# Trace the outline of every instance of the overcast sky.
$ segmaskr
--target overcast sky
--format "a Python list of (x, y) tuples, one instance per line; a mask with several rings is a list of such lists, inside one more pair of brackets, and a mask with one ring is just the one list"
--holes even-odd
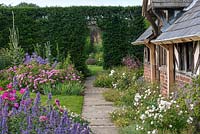
[(82, 6), (86, 5), (99, 6), (129, 6), (140, 5), (142, 4), (142, 0), (0, 0), (0, 4), (1, 3), (8, 5), (10, 4), (12, 5), (16, 5), (22, 2), (33, 3), (43, 7), (48, 6)]

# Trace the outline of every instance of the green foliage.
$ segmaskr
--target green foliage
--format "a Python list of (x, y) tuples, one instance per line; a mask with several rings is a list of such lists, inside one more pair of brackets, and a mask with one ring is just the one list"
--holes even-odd
[(123, 91), (127, 89), (133, 84), (135, 84), (135, 83), (138, 79), (139, 78), (143, 75), (143, 73), (142, 69), (130, 69), (127, 67), (117, 67), (119, 68), (114, 68), (113, 70), (102, 73), (97, 76), (94, 82), (94, 86), (101, 87), (106, 87), (113, 88), (119, 90), (123, 90)]
[(185, 100), (188, 108), (189, 108), (191, 115), (194, 119), (193, 124), (195, 127), (195, 132), (193, 133), (198, 134), (200, 131), (200, 86), (199, 88), (200, 80), (200, 76), (197, 76), (197, 77), (193, 79), (193, 83), (188, 85), (182, 85), (179, 87), (177, 88), (181, 91), (179, 91), (182, 96), (184, 102)]
[(8, 49), (5, 49), (5, 51), (4, 55), (8, 57), (9, 57), (9, 58), (11, 61), (12, 65), (18, 65), (22, 63), (23, 61), (24, 55), (24, 51), (21, 47), (20, 45), (19, 47), (19, 34), (18, 29), (15, 28), (15, 24), (14, 22), (15, 22), (14, 18), (14, 14), (12, 11), (13, 16), (13, 26), (11, 30), (10, 28), (10, 33), (9, 40), (10, 38), (9, 47)]
[(115, 102), (119, 101), (120, 99), (120, 92), (116, 90), (112, 89), (110, 89), (106, 91), (103, 93), (103, 95), (106, 101)]
[(132, 47), (131, 42), (135, 40), (145, 29), (144, 19), (139, 15), (135, 12), (142, 10), (141, 9), (136, 7), (134, 12), (130, 11), (130, 14), (127, 15), (125, 19), (120, 15), (122, 14), (114, 13), (113, 12), (112, 17), (109, 16), (102, 21), (106, 21), (105, 25), (101, 26), (103, 27), (103, 36), (104, 56), (104, 68), (110, 68), (112, 67), (121, 65), (122, 58), (124, 58), (127, 54), (136, 56), (137, 57), (143, 57), (142, 54), (142, 49), (144, 48), (140, 47), (133, 46)]
[(127, 108), (123, 108), (116, 110), (115, 111), (111, 113), (111, 118), (112, 120), (117, 126), (122, 127), (128, 126), (131, 122), (133, 122), (134, 119), (136, 114), (134, 110), (131, 108), (125, 107)]
[(0, 87), (6, 87), (6, 85), (7, 85), (11, 82), (8, 80), (0, 80)]
[(42, 85), (42, 87), (44, 90), (44, 92), (45, 94), (52, 93), (52, 95), (82, 95), (84, 91), (84, 88), (82, 84), (77, 82), (75, 82), (71, 81), (73, 82), (62, 83), (58, 83), (52, 87), (51, 84), (48, 84)]
[(15, 6), (15, 7), (24, 8), (24, 7), (27, 8), (31, 8), (40, 7), (37, 5), (32, 3), (28, 3), (22, 2), (21, 3)]
[(11, 65), (11, 63), (10, 58), (6, 56), (0, 52), (0, 70), (4, 69), (9, 66)]
[[(20, 32), (19, 39), (20, 44), (26, 52), (32, 53), (34, 49), (33, 46), (38, 43), (42, 45), (41, 49), (43, 49), (46, 42), (51, 41), (52, 57), (56, 57), (60, 60), (65, 59), (68, 53), (71, 55), (71, 59), (76, 68), (83, 73), (86, 74), (88, 73), (87, 67), (85, 63), (87, 57), (86, 44), (89, 33), (88, 26), (87, 27), (88, 22), (92, 20), (96, 20), (98, 25), (103, 31), (103, 44), (105, 48), (104, 50), (105, 56), (104, 54), (105, 63), (104, 67), (109, 67), (112, 65), (114, 66), (120, 64), (121, 58), (129, 53), (142, 57), (143, 52), (141, 47), (133, 47), (130, 43), (136, 39), (144, 30), (144, 26), (143, 17), (141, 17), (141, 7), (68, 7), (64, 8), (60, 7), (53, 7), (39, 8), (30, 4), (31, 8), (27, 4), (23, 4), (19, 7), (11, 7), (7, 8), (3, 7), (0, 8), (0, 47), (7, 47), (9, 40), (8, 38), (9, 34), (8, 28), (13, 26), (9, 23), (12, 22), (12, 16), (11, 12), (14, 11), (16, 15), (15, 18), (15, 22), (18, 27)], [(102, 53), (94, 57), (99, 59), (102, 55)], [(58, 52), (57, 43), (59, 46), (59, 57), (57, 57)]]
[(111, 88), (112, 86), (112, 78), (108, 76), (110, 75), (107, 75), (107, 73), (103, 72), (105, 73), (102, 73), (98, 75), (97, 76), (93, 84), (95, 87), (100, 87)]

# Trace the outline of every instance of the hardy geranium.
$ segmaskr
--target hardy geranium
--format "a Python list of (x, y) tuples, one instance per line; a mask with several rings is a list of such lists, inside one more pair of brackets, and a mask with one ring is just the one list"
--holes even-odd
[(3, 91), (4, 90), (1, 86), (0, 89), (0, 91)]
[(21, 88), (20, 93), (20, 94), (24, 94), (26, 92), (27, 88)]

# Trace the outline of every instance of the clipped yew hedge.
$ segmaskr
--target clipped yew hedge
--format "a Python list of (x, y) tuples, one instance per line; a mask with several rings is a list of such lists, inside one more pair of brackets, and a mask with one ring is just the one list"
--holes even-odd
[(42, 45), (48, 41), (51, 43), (53, 50), (53, 55), (56, 55), (56, 43), (59, 46), (61, 59), (67, 56), (67, 52), (71, 54), (72, 60), (78, 70), (85, 72), (87, 70), (85, 62), (86, 58), (86, 54), (85, 49), (86, 39), (89, 35), (88, 22), (92, 20), (96, 20), (98, 25), (102, 29), (103, 33), (104, 59), (104, 67), (108, 68), (112, 66), (119, 65), (121, 64), (121, 60), (125, 55), (130, 54), (142, 55), (142, 51), (138, 53), (138, 49), (141, 50), (142, 48), (134, 47), (130, 45), (131, 41), (135, 40), (138, 36), (138, 35), (144, 31), (144, 20), (141, 14), (141, 7), (64, 7), (55, 7), (37, 8), (39, 7), (31, 8), (16, 8), (12, 7), (8, 8), (2, 7), (0, 9), (0, 47), (7, 47), (9, 40), (9, 27), (12, 27), (12, 10), (15, 14), (15, 25), (19, 28), (20, 41), (20, 45), (28, 52), (33, 52), (33, 45), (37, 44), (37, 43)]

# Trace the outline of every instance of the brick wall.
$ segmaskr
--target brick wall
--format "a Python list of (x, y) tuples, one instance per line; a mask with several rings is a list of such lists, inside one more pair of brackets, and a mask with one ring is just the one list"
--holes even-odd
[(177, 85), (188, 84), (192, 83), (192, 79), (189, 75), (188, 77), (187, 75), (182, 73), (176, 72), (175, 79)]
[(144, 63), (144, 79), (149, 82), (151, 81), (151, 69), (150, 64), (146, 63)]
[(168, 91), (168, 84), (167, 80), (168, 82), (167, 75), (167, 70), (166, 66), (163, 66), (159, 68), (160, 72), (160, 82), (161, 94), (165, 96), (167, 95)]

